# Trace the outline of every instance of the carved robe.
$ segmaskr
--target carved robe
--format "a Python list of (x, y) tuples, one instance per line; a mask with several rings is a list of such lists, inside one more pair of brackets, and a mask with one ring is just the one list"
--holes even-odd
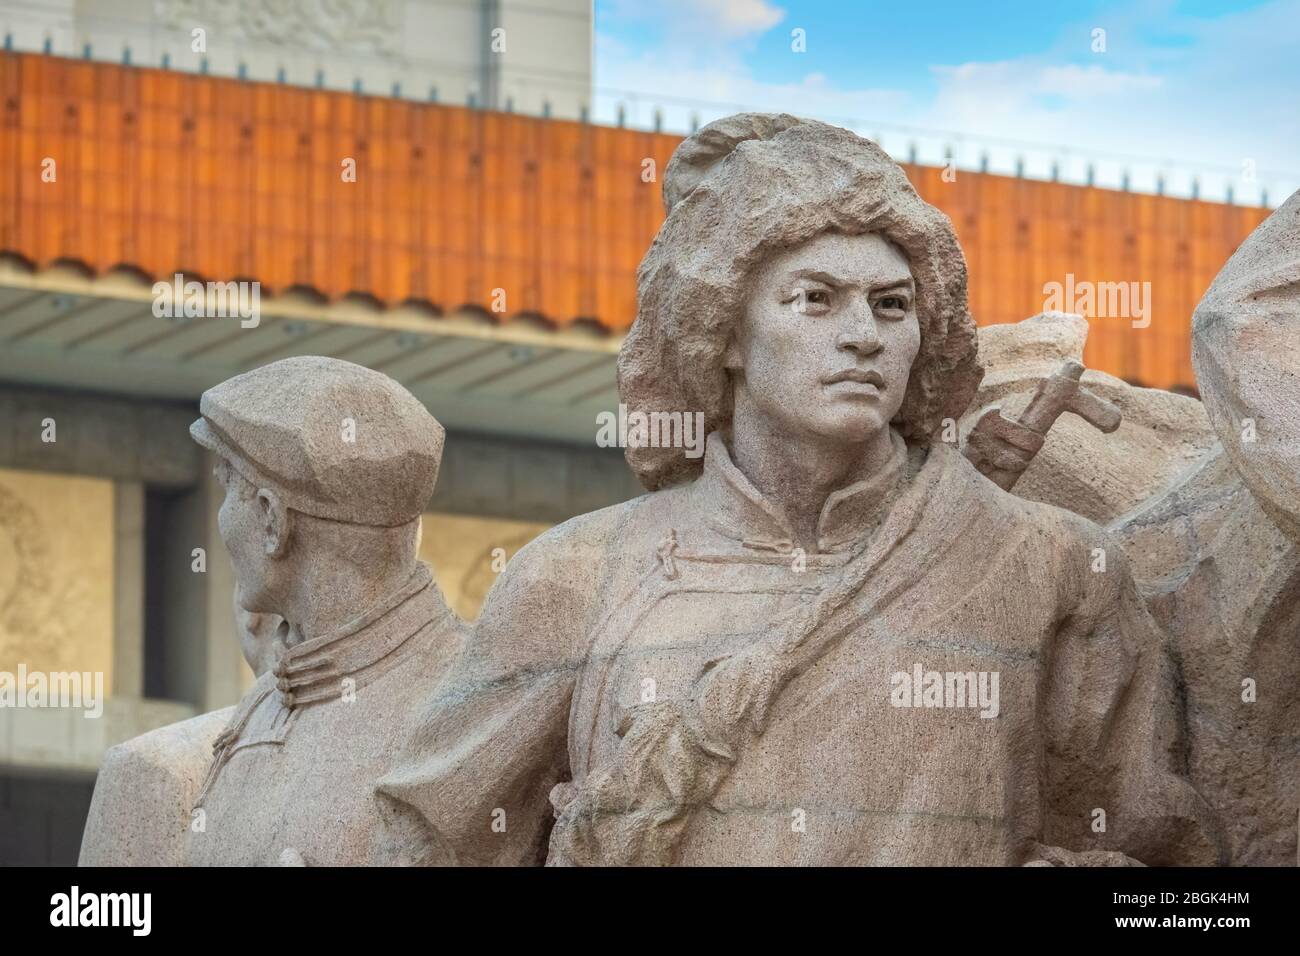
[(1187, 702), (1189, 776), (1217, 814), (1232, 865), (1295, 865), (1300, 772), (1300, 616), (1300, 548), (1268, 516), (1218, 449), (1194, 473), (1116, 528), (1132, 558), (1152, 614), (1173, 639)]
[(1115, 525), (1131, 555), (1154, 614), (1171, 635), (1186, 689), (1190, 776), (1221, 820), (1233, 865), (1294, 865), (1297, 861), (1297, 823), (1300, 818), (1300, 530), (1300, 250), (1300, 195), (1298, 191), (1253, 231), (1217, 276), (1193, 317), (1193, 359), (1204, 405), (1220, 443), (1187, 475)]
[(103, 756), (84, 830), (78, 863), (80, 867), (183, 866), (186, 843), (192, 821), (190, 812), (209, 766), (213, 743), (233, 716), (234, 707), (228, 707), (156, 729), (111, 747)]
[[(831, 496), (821, 513), (817, 553), (794, 553), (785, 522), (734, 467), (721, 435), (713, 434), (698, 480), (567, 522), (520, 552), (491, 593), (471, 645), (427, 708), (401, 760), (378, 788), (394, 809), (395, 833), (425, 835), (424, 862), (595, 864), (1017, 864), (1070, 851), (1120, 850), (1145, 862), (1214, 862), (1219, 854), (1198, 796), (1175, 774), (1176, 726), (1159, 707), (1165, 682), (1155, 633), (1117, 547), (1095, 526), (1075, 515), (1004, 494), (947, 445), (907, 450), (898, 438), (890, 467)], [(919, 666), (921, 674), (998, 676), (997, 716), (973, 700), (923, 693), (899, 707), (900, 673), (911, 681)]]
[(373, 799), (373, 782), (389, 768), (397, 744), (404, 738), (419, 701), (426, 699), (460, 648), (462, 625), (446, 605), (428, 567), (420, 562), (404, 588), (344, 628), (283, 650), (274, 668), (259, 679), (240, 702), (226, 730), (217, 738), (210, 768), (195, 802), (201, 824), (190, 826), (185, 861), (191, 865), (354, 865), (391, 862), (375, 841), (380, 822)]

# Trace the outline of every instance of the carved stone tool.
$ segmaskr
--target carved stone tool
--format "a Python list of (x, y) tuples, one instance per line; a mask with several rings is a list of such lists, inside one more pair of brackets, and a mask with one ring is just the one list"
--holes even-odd
[(1051, 376), (1040, 381), (1031, 400), (1017, 420), (1013, 421), (1002, 415), (1000, 407), (994, 406), (985, 411), (967, 437), (964, 453), (980, 472), (1006, 491), (1011, 489), (1042, 446), (1051, 427), (1062, 413), (1068, 411), (1080, 416), (1104, 433), (1114, 432), (1119, 426), (1122, 416), (1118, 407), (1083, 387), (1080, 381), (1085, 366), (1074, 360), (1067, 360)]

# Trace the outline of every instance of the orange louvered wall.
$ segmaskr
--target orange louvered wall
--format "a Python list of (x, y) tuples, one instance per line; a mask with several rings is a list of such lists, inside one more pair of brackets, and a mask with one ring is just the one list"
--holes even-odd
[[(658, 182), (642, 182), (646, 157), (662, 172), (679, 137), (463, 108), (29, 54), (0, 53), (4, 114), (0, 134), (0, 248), (42, 268), (58, 260), (74, 260), (96, 273), (127, 265), (156, 280), (180, 272), (200, 279), (257, 279), (267, 294), (308, 287), (329, 300), (359, 293), (391, 306), (414, 300), (447, 311), (468, 306), (491, 309), (494, 289), (505, 289), (507, 313), (537, 315), (561, 327), (584, 318), (619, 333), (635, 318), (635, 270), (662, 218)], [(1128, 319), (1094, 319), (1086, 358), (1090, 365), (1151, 386), (1191, 385), (1188, 332), (1191, 311), (1221, 265), (1268, 210), (962, 172), (949, 184), (936, 167), (906, 167), (921, 194), (951, 216), (970, 262), (971, 308), (980, 324), (1016, 321), (1042, 310), (1047, 281), (1150, 281), (1154, 319), (1149, 329), (1134, 330)], [(343, 181), (344, 159), (356, 160), (356, 182)], [(55, 182), (41, 179), (44, 159), (55, 160)]]

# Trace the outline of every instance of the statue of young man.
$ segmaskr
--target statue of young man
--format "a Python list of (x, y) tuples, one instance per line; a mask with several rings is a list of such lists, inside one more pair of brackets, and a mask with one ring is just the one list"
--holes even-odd
[(918, 198), (900, 167), (876, 146), (847, 131), (782, 115), (743, 114), (707, 126), (678, 147), (663, 184), (668, 216), (639, 271), (639, 315), (619, 357), (620, 396), (636, 412), (703, 413), (710, 433), (702, 461), (675, 447), (629, 447), (626, 457), (651, 494), (562, 524), (523, 549), (491, 592), (468, 650), (430, 702), (399, 763), (378, 785), (403, 835), (423, 831), (430, 862), (581, 864), (961, 864), (1214, 862), (1220, 854), (1201, 800), (1174, 771), (1176, 722), (1164, 716), (1165, 680), (1155, 634), (1117, 545), (1086, 519), (1004, 493), (935, 434), (964, 411), (980, 378), (962, 254), (947, 217)]

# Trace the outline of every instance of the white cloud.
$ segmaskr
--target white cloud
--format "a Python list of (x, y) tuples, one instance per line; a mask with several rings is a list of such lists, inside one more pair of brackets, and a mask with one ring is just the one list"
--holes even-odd
[[(1108, 29), (1108, 52), (1090, 53), (1090, 24), (1065, 25), (1056, 43), (1029, 56), (932, 65), (933, 91), (917, 92), (913, 76), (900, 76), (910, 89), (846, 88), (822, 73), (810, 72), (795, 81), (762, 81), (746, 61), (757, 37), (780, 21), (785, 13), (765, 0), (666, 0), (656, 3), (625, 3), (628, 14), (656, 21), (662, 41), (651, 48), (625, 49), (607, 36), (597, 35), (596, 118), (611, 120), (619, 102), (626, 102), (631, 124), (649, 125), (656, 105), (663, 109), (667, 129), (684, 130), (695, 113), (703, 123), (737, 109), (781, 110), (855, 126), (864, 133), (884, 132), (883, 145), (901, 158), (915, 141), (922, 162), (938, 162), (952, 145), (959, 167), (975, 167), (987, 151), (994, 171), (1011, 172), (1023, 157), (1028, 176), (1046, 176), (1055, 162), (1066, 180), (1080, 180), (1091, 163), (1100, 185), (1118, 185), (1127, 171), (1135, 189), (1154, 189), (1156, 174), (1165, 173), (1170, 192), (1186, 193), (1195, 174), (1206, 197), (1218, 197), (1231, 184), (1240, 200), (1254, 201), (1256, 185), (1233, 178), (1250, 160), (1275, 204), (1299, 185), (1300, 87), (1295, 82), (1295, 24), (1300, 16), (1300, 0), (1279, 0), (1253, 9), (1215, 18), (1186, 18), (1157, 0), (1160, 10), (1117, 7), (1100, 20)], [(1155, 22), (1180, 44), (1147, 43), (1143, 29)]]
[[(1176, 8), (1118, 8), (1097, 19), (1108, 27), (1108, 53), (1089, 54), (1087, 24), (1064, 28), (1056, 44), (1031, 56), (931, 68), (939, 89), (911, 121), (919, 125), (967, 132), (974, 138), (1028, 141), (1045, 144), (1035, 175), (1049, 162), (1052, 149), (1065, 158), (1063, 176), (1076, 177), (1091, 158), (1080, 153), (1123, 154), (1093, 160), (1101, 184), (1115, 185), (1127, 169), (1135, 188), (1153, 188), (1157, 173), (1165, 173), (1170, 192), (1186, 193), (1194, 175), (1200, 179), (1203, 196), (1219, 199), (1230, 186), (1239, 200), (1254, 201), (1262, 184), (1275, 204), (1300, 185), (1300, 122), (1300, 88), (1296, 83), (1295, 23), (1300, 22), (1300, 0), (1280, 1), (1210, 19), (1177, 14)], [(1146, 39), (1155, 23), (1163, 35), (1180, 40), (1172, 44)], [(1002, 149), (1002, 168), (1028, 149)], [(1257, 184), (1240, 174), (1250, 160), (1259, 174)]]
[[(1091, 161), (1101, 185), (1118, 185), (1126, 171), (1134, 188), (1153, 189), (1157, 175), (1164, 175), (1171, 192), (1186, 194), (1196, 176), (1206, 197), (1219, 199), (1230, 185), (1240, 200), (1255, 201), (1257, 185), (1269, 186), (1274, 203), (1299, 184), (1293, 176), (1275, 174), (1296, 172), (1297, 126), (1280, 118), (1295, 107), (1281, 104), (1295, 95), (1269, 82), (1270, 71), (1261, 64), (1258, 72), (1227, 69), (1220, 62), (1226, 50), (1197, 50), (1183, 59), (1163, 63), (1158, 73), (1059, 63), (1044, 56), (932, 68), (939, 87), (930, 102), (910, 120), (920, 126), (966, 132), (974, 143), (989, 142), (995, 168), (1011, 169), (1019, 155), (1028, 158), (1030, 175), (1042, 175), (1054, 160), (1062, 162), (1064, 177), (1078, 179)], [(1258, 184), (1239, 177), (1247, 158), (1263, 173)], [(998, 143), (1011, 140), (1044, 144), (1041, 150)], [(974, 163), (975, 155), (958, 156), (959, 163)]]
[(696, 0), (692, 7), (715, 20), (719, 28), (736, 35), (762, 34), (784, 19), (785, 11), (762, 0)]
[(1153, 75), (1107, 70), (1099, 66), (1062, 65), (1042, 67), (1038, 77), (1038, 86), (1041, 93), (1065, 96), (1080, 99), (1098, 96), (1121, 94), (1158, 88), (1162, 83), (1161, 77)]
[(613, 38), (597, 34), (597, 85), (596, 119), (608, 121), (615, 113), (619, 102), (625, 105), (632, 125), (649, 125), (656, 107), (662, 108), (666, 128), (680, 130), (688, 129), (693, 113), (702, 122), (744, 109), (787, 112), (842, 121), (852, 117), (884, 118), (900, 114), (908, 104), (908, 95), (895, 89), (846, 89), (837, 86), (820, 72), (809, 72), (797, 81), (776, 83), (760, 80), (737, 57), (721, 52), (711, 57), (685, 57), (680, 49), (652, 50), (637, 56)]

